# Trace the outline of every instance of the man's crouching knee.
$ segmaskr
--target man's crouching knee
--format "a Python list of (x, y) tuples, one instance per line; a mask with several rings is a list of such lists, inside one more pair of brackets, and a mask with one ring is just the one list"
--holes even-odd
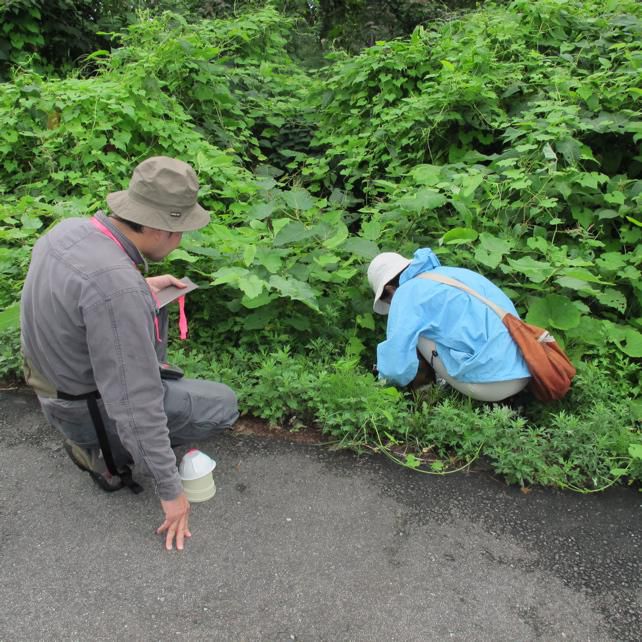
[(225, 384), (202, 380), (199, 380), (192, 393), (192, 422), (195, 427), (206, 432), (214, 432), (232, 428), (239, 416), (237, 396), (233, 390)]
[(205, 380), (193, 379), (182, 379), (165, 383), (167, 389), (166, 400), (166, 409), (170, 431), (173, 442), (205, 438), (214, 433), (231, 428), (239, 416), (237, 396), (231, 388), (224, 384)]
[(224, 384), (214, 383), (216, 387), (214, 399), (214, 403), (217, 407), (211, 422), (213, 429), (231, 429), (239, 417), (238, 400), (236, 393), (231, 388)]

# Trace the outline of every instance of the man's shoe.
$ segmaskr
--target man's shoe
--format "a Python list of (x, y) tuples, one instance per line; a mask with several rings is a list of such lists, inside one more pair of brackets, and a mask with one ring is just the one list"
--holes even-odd
[(107, 492), (113, 492), (122, 488), (122, 480), (118, 477), (112, 476), (108, 470), (105, 463), (100, 450), (96, 449), (86, 449), (81, 447), (69, 440), (65, 440), (63, 446), (70, 458), (79, 469), (89, 473), (96, 484), (103, 490)]

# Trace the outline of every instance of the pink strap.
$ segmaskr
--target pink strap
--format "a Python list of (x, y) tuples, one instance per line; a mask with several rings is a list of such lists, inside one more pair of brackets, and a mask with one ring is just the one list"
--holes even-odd
[[(127, 252), (122, 244), (114, 234), (100, 221), (95, 216), (91, 218), (91, 223), (102, 233), (118, 245), (127, 256)], [(159, 343), (163, 341), (160, 334), (160, 328), (158, 315), (154, 314), (154, 322), (156, 338)], [(150, 293), (158, 308), (158, 300), (152, 289), (149, 288)], [(136, 267), (135, 263), (132, 259), (132, 264)]]
[(188, 333), (188, 324), (187, 317), (185, 313), (185, 295), (178, 297), (179, 313), (179, 322), (180, 340), (186, 340)]
[[(188, 323), (184, 308), (185, 302), (185, 296), (178, 297), (179, 311), (179, 328), (181, 340), (186, 340), (188, 333)], [(91, 218), (91, 222), (96, 228), (113, 241), (127, 254), (125, 248), (115, 235), (101, 222), (95, 216)], [(160, 329), (158, 315), (154, 315), (154, 321), (156, 338), (159, 343), (163, 340), (160, 335)], [(152, 297), (156, 304), (157, 308), (160, 308), (158, 299), (152, 289), (149, 288)], [(134, 261), (131, 262), (135, 265)]]
[(122, 249), (125, 254), (127, 254), (126, 250), (122, 244), (112, 232), (101, 222), (95, 217), (92, 217), (91, 222), (96, 228), (113, 241)]

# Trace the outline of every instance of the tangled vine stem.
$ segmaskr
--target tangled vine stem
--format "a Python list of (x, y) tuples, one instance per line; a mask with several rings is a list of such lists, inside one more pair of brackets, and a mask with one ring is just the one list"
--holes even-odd
[(629, 472), (631, 467), (631, 460), (622, 474), (616, 475), (605, 485), (595, 489), (586, 489), (575, 486), (572, 484), (567, 484), (563, 482), (558, 482), (560, 487), (566, 490), (582, 494), (590, 494), (602, 492), (615, 484)]
[(466, 469), (478, 458), (484, 443), (482, 442), (472, 458), (462, 466), (453, 470), (441, 471), (430, 471), (417, 468), (407, 464), (397, 457), (382, 443), (378, 430), (374, 424), (372, 425), (377, 436), (377, 441), (382, 452), (389, 458), (396, 463), (402, 466), (419, 473), (431, 475), (442, 476), (459, 472)]

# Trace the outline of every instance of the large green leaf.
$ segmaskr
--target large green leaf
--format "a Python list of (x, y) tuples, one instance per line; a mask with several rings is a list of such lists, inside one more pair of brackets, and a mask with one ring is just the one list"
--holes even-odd
[(286, 204), (295, 210), (306, 211), (310, 209), (314, 206), (314, 198), (310, 195), (308, 191), (302, 188), (293, 188), (291, 191), (282, 193), (282, 197)]
[(491, 268), (496, 268), (500, 264), (502, 259), (502, 255), (498, 253), (490, 253), (485, 249), (481, 247), (477, 247), (475, 251), (475, 260), (482, 264)]
[(193, 263), (198, 261), (198, 257), (194, 256), (185, 250), (180, 248), (179, 248), (172, 251), (168, 258), (171, 261), (183, 261), (189, 263)]
[(238, 286), (249, 300), (257, 298), (261, 293), (264, 287), (267, 288), (267, 282), (259, 278), (257, 275), (251, 273), (243, 278), (239, 279)]
[(605, 252), (595, 261), (596, 265), (601, 269), (605, 271), (618, 271), (625, 265), (627, 260), (625, 256), (618, 252)]
[(578, 342), (593, 346), (603, 346), (609, 329), (607, 325), (604, 321), (593, 318), (589, 316), (582, 316), (578, 325), (570, 330), (566, 331), (566, 335), (569, 339), (573, 339)]
[(526, 256), (516, 260), (508, 259), (509, 265), (515, 270), (525, 275), (530, 280), (535, 283), (540, 283), (547, 279), (554, 273), (554, 269), (549, 263), (538, 261), (529, 256)]
[(613, 288), (606, 288), (604, 291), (596, 295), (597, 300), (603, 305), (613, 308), (622, 314), (625, 313), (627, 306), (627, 299), (623, 293)]
[(483, 231), (479, 236), (479, 244), (475, 251), (475, 259), (479, 262), (489, 267), (494, 268), (498, 266), (502, 260), (504, 255), (511, 251), (512, 242), (505, 239), (498, 238)]
[(602, 284), (613, 285), (613, 283), (603, 280), (593, 274), (587, 270), (580, 269), (574, 268), (569, 269), (564, 269), (561, 273), (563, 276), (588, 282), (589, 283), (598, 283)]
[(582, 292), (596, 295), (600, 291), (593, 287), (588, 283), (586, 281), (569, 277), (560, 277), (554, 280), (556, 283), (565, 288)]
[(257, 251), (256, 245), (249, 244), (244, 247), (243, 253), (243, 263), (248, 267), (251, 265), (256, 255), (256, 249)]
[(30, 216), (26, 214), (21, 217), (21, 223), (23, 228), (31, 231), (40, 229), (42, 226), (42, 222), (39, 218)]
[(349, 235), (349, 231), (347, 227), (343, 222), (339, 222), (334, 228), (334, 232), (331, 236), (327, 236), (323, 238), (322, 242), (324, 246), (330, 249), (334, 249), (342, 245)]
[(371, 259), (379, 253), (379, 248), (376, 243), (366, 239), (358, 237), (352, 237), (347, 239), (341, 248), (342, 250), (366, 259)]
[(609, 333), (608, 338), (612, 341), (626, 354), (631, 357), (636, 358), (642, 357), (642, 333), (630, 326), (618, 325), (611, 323), (609, 329)]
[(272, 301), (276, 297), (266, 291), (262, 291), (258, 296), (251, 298), (247, 296), (243, 296), (241, 300), (242, 305), (247, 308), (252, 309), (258, 308), (266, 305)]
[(361, 228), (360, 233), (361, 237), (374, 242), (380, 238), (382, 229), (381, 230), (381, 225), (378, 220), (374, 219), (369, 221), (363, 221), (361, 224)]
[(442, 206), (447, 202), (447, 198), (439, 192), (428, 188), (422, 188), (412, 195), (402, 198), (399, 202), (399, 206), (406, 210), (414, 212), (421, 212), (427, 210), (431, 210)]
[(281, 269), (283, 257), (287, 256), (289, 250), (282, 249), (261, 247), (257, 247), (257, 253), (256, 251), (255, 259), (271, 273), (276, 273)]
[(18, 301), (0, 312), (0, 332), (19, 328), (20, 322), (20, 305)]
[(411, 172), (412, 176), (417, 183), (427, 186), (434, 186), (439, 182), (442, 169), (442, 167), (428, 164), (423, 164), (415, 167)]
[(580, 159), (582, 150), (582, 144), (578, 141), (571, 137), (558, 141), (555, 146), (558, 152), (563, 156), (567, 163), (572, 164), (576, 163)]
[(275, 206), (273, 203), (258, 203), (249, 208), (247, 215), (249, 219), (253, 219), (262, 220), (268, 217), (274, 212)]
[(445, 234), (444, 234), (440, 240), (440, 244), (453, 245), (470, 243), (478, 239), (478, 233), (474, 230), (469, 228), (457, 227), (450, 230)]
[(462, 188), (461, 193), (466, 199), (473, 195), (477, 188), (484, 180), (484, 175), (479, 173), (472, 173), (465, 175), (462, 179)]
[(624, 344), (619, 346), (623, 352), (629, 356), (635, 358), (642, 358), (642, 333), (632, 328), (629, 328), (624, 336)]
[(239, 267), (223, 267), (211, 275), (214, 279), (212, 282), (213, 285), (228, 284), (233, 284), (238, 285), (239, 280), (245, 278), (250, 274), (247, 269)]
[(288, 224), (283, 227), (276, 235), (273, 242), (274, 246), (278, 247), (301, 241), (314, 235), (313, 231), (305, 227), (303, 223), (291, 220)]
[(513, 241), (497, 237), (483, 231), (479, 236), (480, 245), (489, 252), (494, 253), (506, 254), (510, 251), (514, 244)]
[(528, 313), (526, 317), (526, 321), (535, 325), (549, 329), (552, 328), (563, 330), (569, 330), (579, 325), (581, 313), (569, 298), (560, 295), (552, 294), (540, 299), (535, 300), (529, 307)]
[(315, 311), (319, 311), (315, 294), (311, 287), (306, 283), (293, 278), (287, 278), (277, 275), (271, 275), (269, 285), (277, 290), (283, 295), (292, 299), (300, 301), (307, 305)]

